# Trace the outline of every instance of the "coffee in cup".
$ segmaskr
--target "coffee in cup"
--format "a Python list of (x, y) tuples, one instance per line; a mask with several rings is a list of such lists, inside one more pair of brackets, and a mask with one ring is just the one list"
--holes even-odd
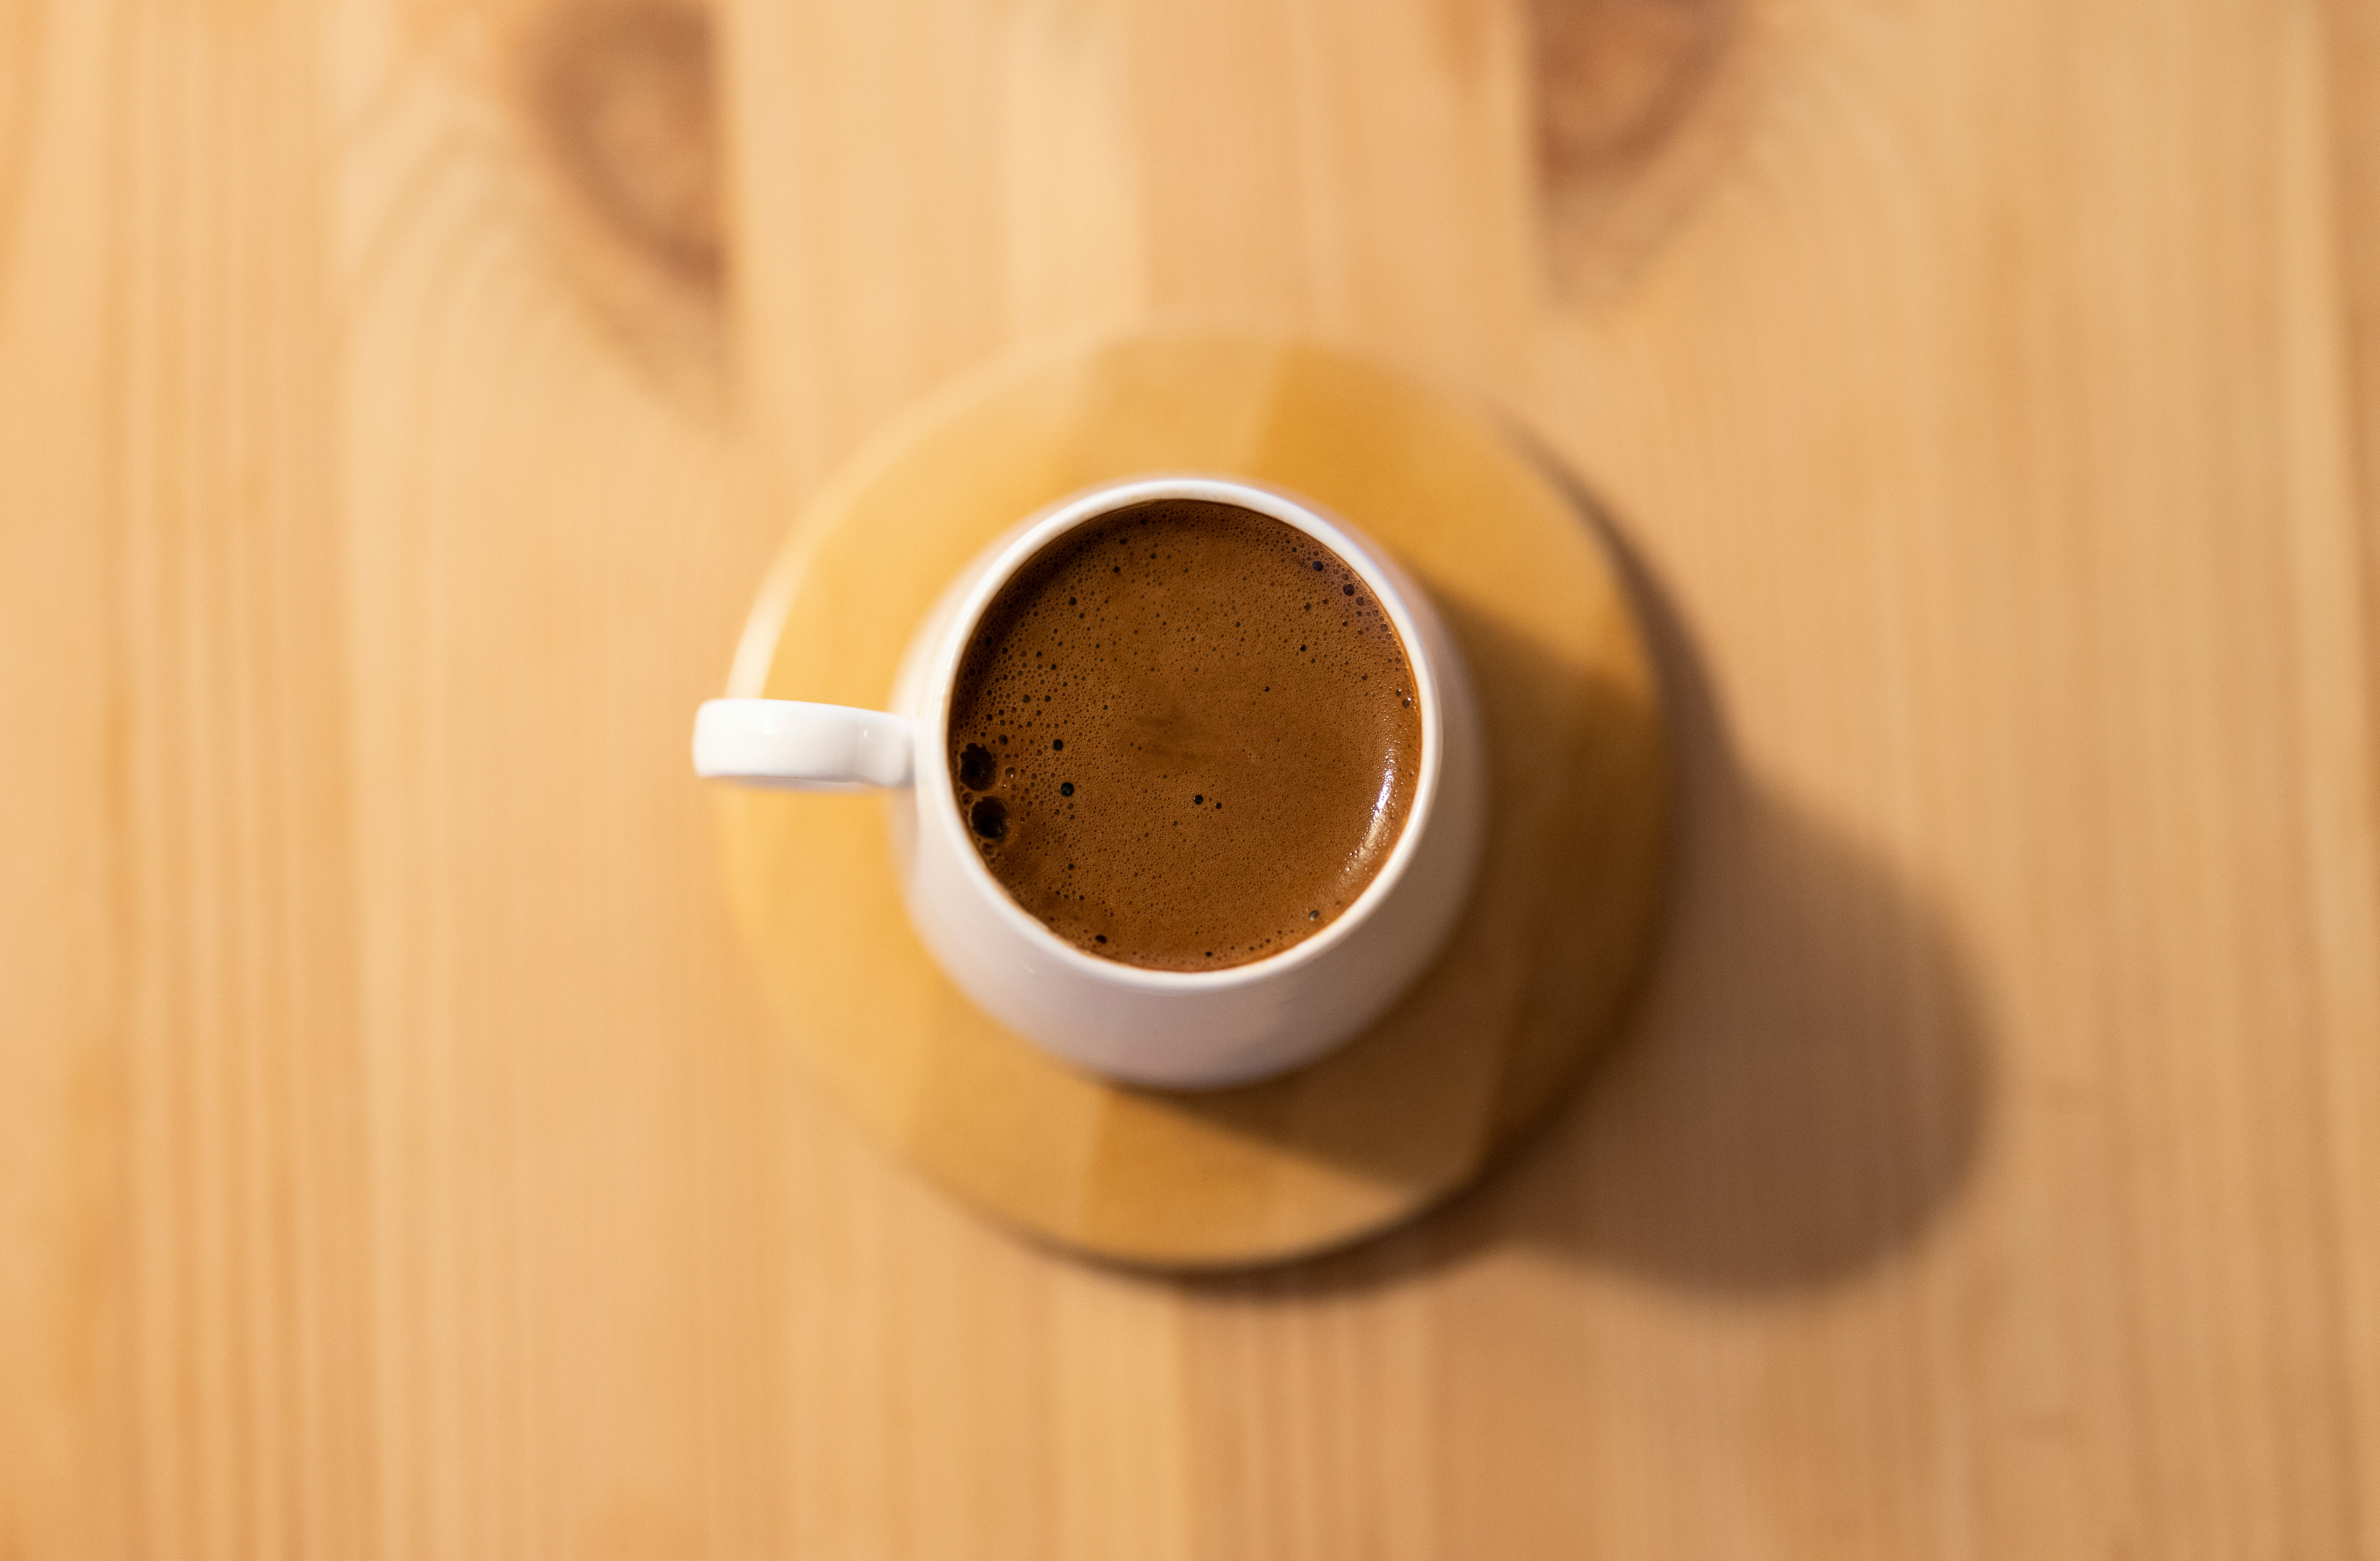
[(1409, 656), (1378, 596), (1354, 568), (1305, 530), (1234, 504), (1172, 496), (1123, 507), (1070, 529), (1017, 569), (978, 619), (953, 681), (945, 747), (957, 808), (986, 866), (1017, 905), (1082, 951), (1152, 970), (1214, 970), (1277, 955), (1327, 928), (1358, 898), (1395, 846), (1412, 809), (1421, 765), (1422, 724)]

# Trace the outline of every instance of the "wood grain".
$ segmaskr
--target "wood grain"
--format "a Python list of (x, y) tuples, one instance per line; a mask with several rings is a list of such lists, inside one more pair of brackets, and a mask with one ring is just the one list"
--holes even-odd
[[(2374, 1556), (2380, 1544), (2380, 919), (2375, 903), (2372, 22), (2346, 1), (1224, 0), (0, 0), (0, 1556)], [(792, 509), (870, 430), (955, 372), (1054, 330), (1188, 314), (1342, 338), (1490, 396), (1567, 461), (1632, 546), (1662, 609), (1684, 761), (1681, 870), (1666, 956), (1633, 1036), (1530, 1153), (1478, 1195), (1410, 1234), (1324, 1264), (1236, 1283), (1146, 1283), (1017, 1247), (874, 1156), (771, 1039), (735, 957), (683, 738)]]

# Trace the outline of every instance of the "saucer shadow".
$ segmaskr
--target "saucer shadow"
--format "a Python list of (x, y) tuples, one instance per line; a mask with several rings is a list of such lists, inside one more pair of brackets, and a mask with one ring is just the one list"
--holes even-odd
[(1919, 1239), (1966, 1184), (1984, 1138), (1993, 1093), (1984, 1012), (1954, 933), (1917, 887), (1876, 851), (1752, 774), (1734, 752), (1714, 691), (1670, 601), (1591, 500), (1572, 494), (1620, 558), (1660, 666), (1679, 785), (1672, 892), (1651, 972), (1634, 1009), (1567, 1099), (1483, 1182), (1421, 1222), (1342, 1252), (1280, 1269), (1193, 1280), (1203, 1292), (1257, 1301), (1384, 1286), (1515, 1245), (1676, 1286), (1718, 1292), (1779, 1292), (1836, 1283), (1884, 1262)]

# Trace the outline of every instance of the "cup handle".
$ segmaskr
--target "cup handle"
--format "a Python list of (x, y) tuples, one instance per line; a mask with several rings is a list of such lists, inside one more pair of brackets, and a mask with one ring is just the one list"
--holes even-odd
[(844, 790), (907, 786), (913, 777), (914, 723), (901, 715), (837, 705), (764, 699), (713, 699), (698, 707), (693, 739), (694, 766), (698, 775), (753, 787), (797, 790)]

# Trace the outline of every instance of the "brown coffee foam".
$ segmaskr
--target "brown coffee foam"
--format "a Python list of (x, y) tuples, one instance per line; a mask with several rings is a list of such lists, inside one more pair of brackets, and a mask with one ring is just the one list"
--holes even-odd
[(1086, 951), (1157, 970), (1213, 970), (1275, 955), (1327, 927), (1360, 895), (1393, 847), (1412, 806), (1421, 758), (1421, 714), (1406, 652), (1374, 592), (1336, 555), (1294, 527), (1232, 505), (1164, 499), (1104, 516), (1074, 529), (1028, 562), (994, 599), (972, 636), (954, 686), (946, 748), (960, 807), (988, 866), (1020, 906)]

